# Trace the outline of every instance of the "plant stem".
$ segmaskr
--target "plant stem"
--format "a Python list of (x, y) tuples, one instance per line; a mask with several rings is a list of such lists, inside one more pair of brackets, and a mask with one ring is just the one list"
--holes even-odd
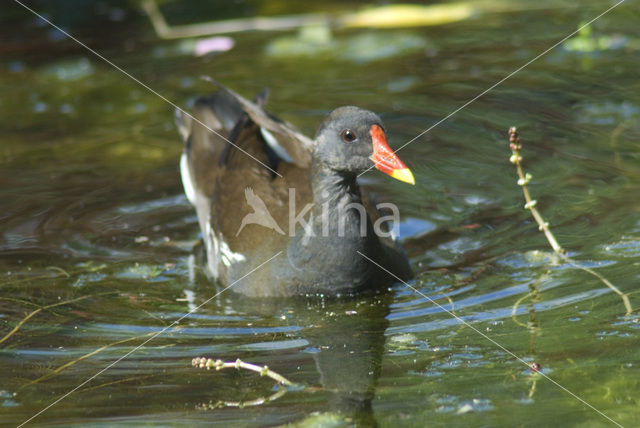
[(280, 385), (294, 386), (296, 385), (281, 375), (269, 369), (268, 366), (259, 366), (245, 362), (239, 359), (235, 361), (225, 362), (204, 357), (197, 357), (192, 359), (192, 366), (209, 370), (214, 367), (217, 371), (227, 368), (246, 369), (260, 374), (260, 376), (266, 376), (278, 382), (278, 389), (275, 393), (268, 397), (259, 397), (255, 399), (247, 401), (222, 401), (203, 403), (197, 407), (202, 410), (211, 410), (223, 407), (241, 407), (257, 406), (277, 399), (286, 393), (287, 389)]
[(547, 240), (553, 249), (553, 251), (568, 263), (596, 277), (615, 293), (621, 297), (627, 315), (631, 314), (632, 308), (628, 296), (620, 290), (602, 275), (589, 268), (581, 266), (569, 257), (561, 246), (560, 246), (549, 228), (549, 223), (545, 221), (542, 216), (536, 208), (536, 200), (532, 199), (528, 188), (528, 184), (532, 177), (529, 173), (524, 173), (522, 166), (522, 157), (520, 153), (522, 147), (517, 129), (513, 126), (508, 130), (510, 146), (512, 153), (510, 160), (516, 167), (517, 173), (519, 178), (517, 183), (521, 186), (526, 203), (524, 207), (529, 210), (537, 223), (540, 231), (543, 231)]
[(522, 158), (520, 154), (521, 147), (519, 136), (516, 128), (512, 126), (509, 130), (510, 147), (512, 151), (512, 155), (510, 161), (516, 165), (517, 173), (519, 178), (518, 183), (522, 188), (526, 203), (525, 208), (530, 210), (541, 231), (543, 231), (548, 241), (555, 253), (561, 255), (565, 253), (563, 249), (558, 243), (553, 234), (549, 228), (549, 223), (544, 220), (542, 216), (536, 208), (536, 201), (532, 199), (528, 188), (528, 184), (532, 177), (530, 174), (525, 174), (522, 167)]
[(274, 380), (280, 384), (288, 386), (293, 386), (293, 383), (281, 375), (269, 369), (268, 366), (258, 366), (238, 359), (232, 362), (224, 362), (220, 360), (214, 360), (210, 358), (201, 357), (197, 357), (192, 360), (192, 364), (194, 367), (205, 368), (209, 370), (213, 368), (220, 370), (227, 368), (245, 369), (258, 373), (262, 376), (267, 376)]

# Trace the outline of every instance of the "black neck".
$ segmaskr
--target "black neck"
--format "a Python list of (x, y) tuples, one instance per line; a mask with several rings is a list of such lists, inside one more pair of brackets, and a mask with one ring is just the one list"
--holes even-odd
[(362, 203), (361, 193), (356, 180), (357, 176), (353, 173), (345, 173), (333, 170), (327, 166), (319, 163), (312, 163), (311, 173), (312, 179), (312, 188), (314, 205), (311, 212), (313, 217), (312, 226), (315, 233), (324, 236), (336, 236), (342, 239), (354, 239), (359, 242), (367, 235), (368, 221), (367, 214)]
[(314, 205), (314, 210), (321, 210), (323, 205), (333, 211), (349, 203), (361, 203), (361, 197), (360, 190), (356, 182), (356, 175), (352, 173), (345, 173), (336, 171), (318, 162), (313, 162), (311, 169), (311, 179)]
[(366, 212), (362, 204), (361, 193), (356, 181), (356, 174), (345, 174), (318, 163), (312, 162), (311, 171), (311, 184), (313, 196), (312, 220), (307, 224), (309, 234), (300, 228), (292, 239), (287, 252), (289, 265), (320, 275), (327, 272), (327, 266), (331, 267), (331, 279), (335, 284), (352, 284), (355, 277), (361, 283), (368, 281), (372, 268), (371, 263), (359, 256), (358, 252), (365, 254), (374, 254), (378, 246)]

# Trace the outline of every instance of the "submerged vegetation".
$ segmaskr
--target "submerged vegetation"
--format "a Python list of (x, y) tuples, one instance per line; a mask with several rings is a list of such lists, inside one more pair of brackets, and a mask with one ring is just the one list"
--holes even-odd
[[(7, 3), (2, 17), (0, 134), (0, 367), (0, 425), (18, 425), (131, 351), (135, 352), (49, 409), (39, 421), (54, 424), (238, 424), (273, 425), (306, 421), (401, 427), (424, 424), (477, 426), (550, 425), (597, 425), (606, 420), (542, 378), (547, 375), (625, 427), (640, 425), (637, 359), (640, 318), (636, 301), (640, 254), (640, 151), (640, 90), (635, 59), (639, 49), (638, 8), (620, 6), (401, 150), (417, 179), (412, 190), (369, 175), (362, 181), (382, 198), (391, 194), (401, 210), (400, 238), (417, 275), (410, 285), (443, 306), (438, 308), (400, 283), (384, 294), (351, 299), (251, 300), (225, 292), (166, 331), (162, 330), (222, 290), (203, 273), (197, 221), (181, 190), (177, 165), (181, 147), (171, 114), (172, 108), (18, 6)], [(211, 90), (197, 78), (204, 73), (249, 94), (269, 85), (274, 90), (268, 106), (310, 136), (326, 111), (340, 105), (357, 104), (382, 114), (392, 147), (400, 147), (613, 4), (599, 2), (455, 2), (439, 4), (441, 15), (428, 24), (424, 11), (396, 4), (367, 8), (360, 2), (318, 2), (309, 13), (329, 12), (310, 27), (161, 38), (141, 6), (155, 3), (173, 31), (195, 22), (248, 24), (253, 16), (280, 17), (304, 14), (303, 3), (273, 2), (101, 1), (35, 1), (28, 4), (174, 103), (189, 109), (194, 96)], [(525, 151), (515, 129), (509, 136), (519, 188), (506, 169), (503, 129), (515, 122), (531, 132), (526, 149), (528, 175), (521, 164)], [(530, 370), (451, 317), (445, 309), (489, 335), (531, 365)], [(228, 369), (213, 374), (189, 368), (192, 355), (210, 355), (203, 365)], [(397, 17), (394, 25), (382, 25), (376, 12)]]

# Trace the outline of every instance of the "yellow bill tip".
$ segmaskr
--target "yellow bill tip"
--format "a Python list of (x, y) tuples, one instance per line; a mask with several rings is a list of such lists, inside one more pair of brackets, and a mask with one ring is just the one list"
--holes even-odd
[(396, 179), (410, 184), (415, 185), (415, 180), (413, 175), (409, 168), (403, 168), (401, 169), (396, 169), (390, 174), (391, 176), (392, 177)]

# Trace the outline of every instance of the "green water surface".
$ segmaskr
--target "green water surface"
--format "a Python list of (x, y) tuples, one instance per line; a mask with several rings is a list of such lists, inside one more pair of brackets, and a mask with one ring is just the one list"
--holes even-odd
[[(573, 38), (544, 55), (398, 152), (417, 178), (415, 188), (372, 171), (362, 181), (380, 197), (397, 203), (402, 217), (400, 235), (417, 277), (408, 284), (396, 284), (386, 293), (337, 300), (318, 298), (252, 300), (227, 291), (209, 301), (221, 288), (204, 275), (196, 215), (183, 194), (177, 164), (182, 149), (171, 105), (11, 1), (4, 2), (0, 16), (0, 338), (0, 415), (0, 426), (16, 426), (47, 408), (28, 424), (42, 426), (294, 426), (467, 427), (569, 427), (640, 426), (640, 137), (640, 7), (628, 0)], [(340, 105), (353, 104), (381, 113), (392, 147), (400, 147), (613, 5), (611, 1), (475, 2), (470, 18), (442, 25), (390, 29), (321, 27), (304, 30), (230, 33), (236, 45), (228, 52), (195, 56), (192, 40), (159, 40), (137, 1), (34, 1), (29, 4), (164, 97), (185, 109), (212, 87), (198, 77), (208, 74), (250, 98), (266, 85), (272, 89), (268, 108), (312, 136), (325, 113)], [(339, 16), (367, 5), (359, 2), (317, 4), (247, 1), (206, 5), (169, 0), (161, 5), (174, 24), (287, 13), (329, 13)], [(525, 209), (505, 131), (517, 125), (522, 135), (524, 167), (533, 177), (530, 188), (553, 232), (576, 264), (552, 259), (547, 242)], [(298, 384), (274, 401), (259, 406), (208, 408), (210, 403), (267, 397), (277, 391), (273, 381), (241, 370), (207, 371), (190, 367), (196, 355), (266, 365)], [(627, 315), (622, 299), (582, 266), (604, 276), (628, 296), (633, 311)], [(138, 346), (202, 303), (202, 307), (136, 350)], [(536, 361), (547, 378), (528, 369)]]

